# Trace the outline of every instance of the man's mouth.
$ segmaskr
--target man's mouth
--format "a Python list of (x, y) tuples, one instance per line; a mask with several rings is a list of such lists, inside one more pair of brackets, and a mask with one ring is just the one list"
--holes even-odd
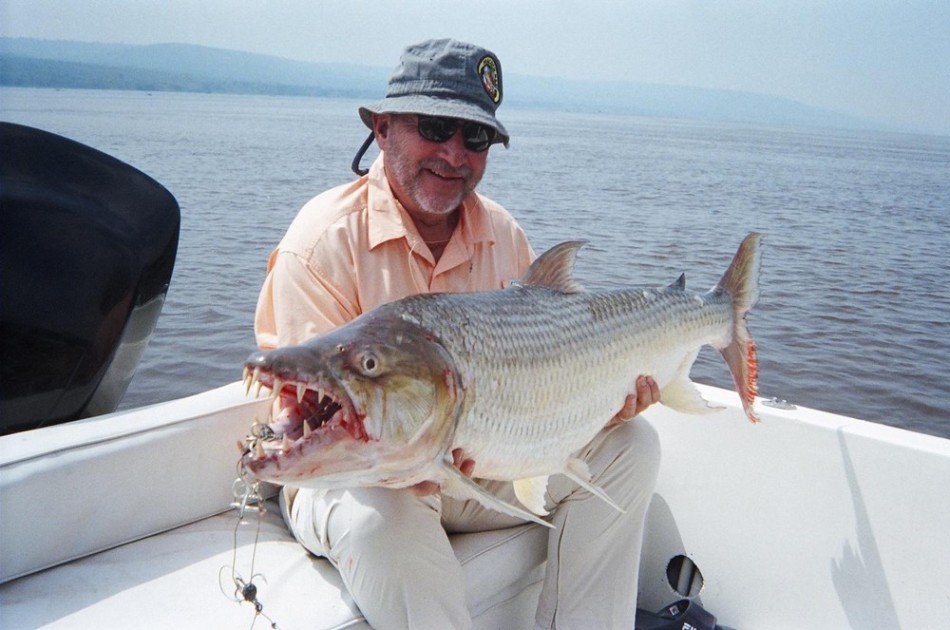
[(423, 169), (434, 176), (444, 180), (450, 180), (467, 181), (471, 176), (471, 169), (464, 167), (455, 168), (440, 160), (428, 160), (421, 165)]

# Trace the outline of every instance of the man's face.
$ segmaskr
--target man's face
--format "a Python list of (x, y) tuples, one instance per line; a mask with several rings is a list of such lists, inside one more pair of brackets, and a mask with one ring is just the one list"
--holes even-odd
[(484, 174), (488, 151), (476, 152), (465, 148), (461, 133), (457, 132), (445, 142), (432, 142), (420, 136), (417, 129), (417, 116), (409, 114), (382, 114), (374, 116), (374, 128), (379, 146), (385, 153), (386, 174), (395, 195), (415, 220), (438, 220), (453, 212), (470, 192), (474, 190)]

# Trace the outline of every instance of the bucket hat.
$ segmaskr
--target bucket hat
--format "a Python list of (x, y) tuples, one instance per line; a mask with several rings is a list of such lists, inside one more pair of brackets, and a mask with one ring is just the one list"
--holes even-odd
[(501, 64), (496, 55), (481, 47), (452, 39), (432, 39), (406, 47), (390, 78), (386, 95), (382, 100), (361, 106), (358, 111), (366, 127), (372, 128), (372, 113), (410, 113), (455, 118), (477, 122), (495, 128), (497, 141), (508, 145), (509, 133), (494, 114), (503, 99)]

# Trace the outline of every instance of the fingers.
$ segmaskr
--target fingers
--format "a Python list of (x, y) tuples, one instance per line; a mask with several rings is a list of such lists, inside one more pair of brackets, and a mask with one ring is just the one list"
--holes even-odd
[(641, 413), (654, 403), (659, 402), (660, 395), (658, 386), (656, 382), (652, 377), (640, 375), (635, 382), (635, 389), (633, 393), (627, 395), (623, 406), (608, 423), (606, 426), (612, 426), (619, 423), (629, 421)]
[(431, 481), (426, 481), (409, 487), (408, 489), (418, 496), (422, 497), (435, 494), (441, 490), (439, 484)]
[(475, 462), (473, 459), (468, 459), (464, 458), (464, 454), (462, 448), (457, 448), (452, 451), (454, 466), (459, 469), (462, 474), (470, 478), (474, 472)]
[(649, 376), (639, 376), (636, 382), (636, 390), (637, 394), (636, 401), (636, 414), (639, 414), (652, 405), (659, 401), (660, 397), (659, 389), (655, 380)]
[(608, 426), (610, 426), (631, 420), (638, 414), (638, 401), (639, 397), (637, 393), (627, 395), (623, 406), (615, 415)]
[[(452, 450), (453, 464), (464, 475), (468, 477), (472, 477), (475, 466), (475, 460), (464, 457), (464, 452), (460, 447)], [(440, 487), (438, 483), (430, 481), (424, 481), (409, 487), (412, 492), (418, 496), (426, 496), (434, 494), (440, 491)]]

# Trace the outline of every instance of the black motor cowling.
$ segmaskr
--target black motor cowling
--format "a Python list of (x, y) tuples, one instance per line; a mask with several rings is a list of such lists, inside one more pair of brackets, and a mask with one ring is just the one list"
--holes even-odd
[(98, 150), (54, 134), (21, 125), (0, 122), (0, 434), (29, 429), (113, 411), (124, 393), (154, 329), (168, 288), (176, 256), (180, 225), (178, 201), (162, 185), (138, 170)]

